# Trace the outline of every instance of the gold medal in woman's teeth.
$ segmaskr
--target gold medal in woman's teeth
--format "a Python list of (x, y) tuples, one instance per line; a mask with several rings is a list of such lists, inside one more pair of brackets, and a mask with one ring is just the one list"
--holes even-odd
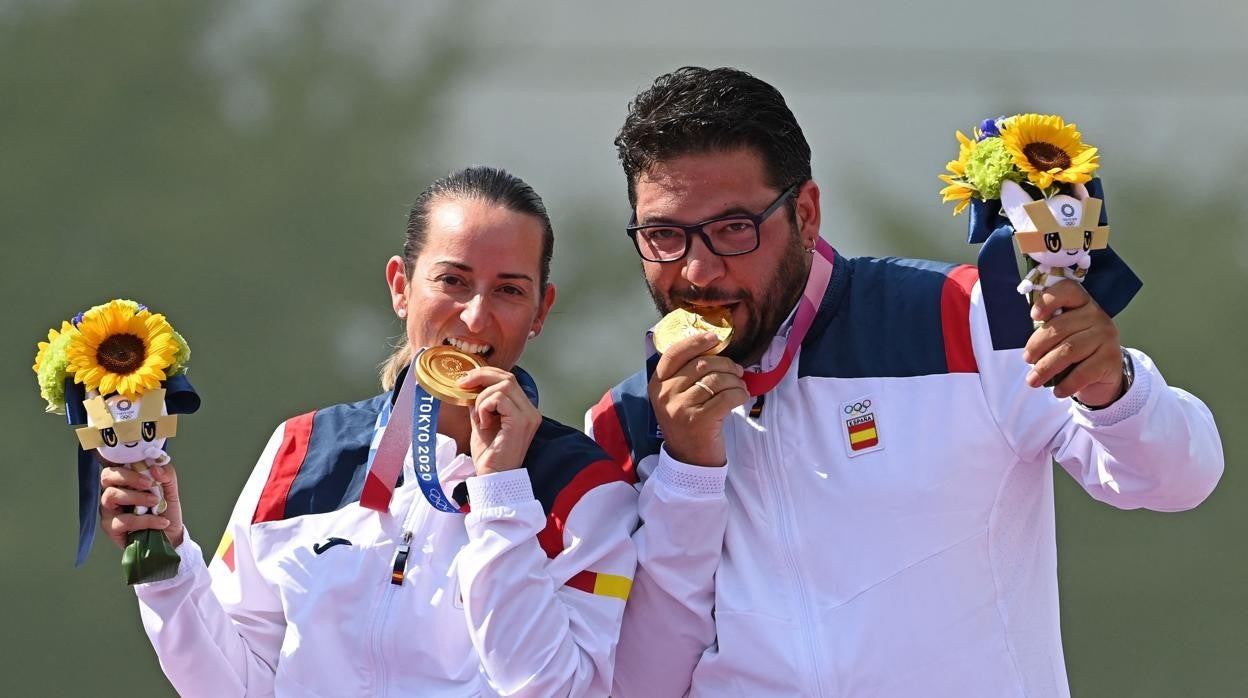
[(469, 371), (483, 365), (479, 358), (450, 346), (442, 345), (429, 348), (420, 354), (415, 367), (415, 379), (428, 392), (435, 397), (447, 403), (464, 406), (471, 404), (480, 391), (466, 389), (458, 385), (458, 380)]

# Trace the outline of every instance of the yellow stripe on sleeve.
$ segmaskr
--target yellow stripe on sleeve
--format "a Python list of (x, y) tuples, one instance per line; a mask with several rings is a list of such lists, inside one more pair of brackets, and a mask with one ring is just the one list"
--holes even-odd
[(597, 573), (594, 589), (594, 593), (598, 595), (610, 596), (624, 600), (627, 600), (631, 590), (632, 583), (632, 579), (623, 576), (600, 573)]
[(223, 535), (218, 547), (213, 557), (215, 558), (219, 558), (223, 556), (233, 542), (232, 534), (227, 530)]

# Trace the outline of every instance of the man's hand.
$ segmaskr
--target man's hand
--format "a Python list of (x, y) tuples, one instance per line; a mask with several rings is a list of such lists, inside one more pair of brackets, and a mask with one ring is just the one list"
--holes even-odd
[[(1122, 393), (1124, 380), (1119, 333), (1113, 321), (1091, 298), (1081, 284), (1070, 280), (1064, 280), (1037, 293), (1031, 318), (1044, 324), (1032, 334), (1024, 349), (1023, 358), (1033, 366), (1026, 379), (1029, 386), (1039, 387), (1069, 366), (1077, 364), (1063, 380), (1054, 387), (1054, 395), (1060, 398), (1073, 396), (1087, 406), (1104, 407), (1117, 400)], [(1054, 316), (1058, 308), (1063, 312)]]
[[(129, 532), (147, 529), (162, 530), (175, 548), (183, 542), (184, 530), (176, 474), (172, 465), (152, 466), (144, 473), (136, 472), (128, 467), (110, 464), (102, 469), (100, 478), (102, 490), (100, 502), (101, 527), (108, 537), (121, 548), (126, 547), (126, 537)], [(167, 508), (162, 515), (129, 513), (128, 507), (138, 506), (155, 507), (158, 498), (151, 490), (154, 481), (162, 484)]]
[(648, 388), (649, 396), (669, 454), (679, 461), (700, 466), (723, 466), (726, 462), (726, 451), (722, 435), (723, 421), (731, 411), (750, 399), (742, 378), (743, 368), (726, 357), (700, 355), (720, 342), (715, 333), (707, 332), (677, 341), (660, 358)]

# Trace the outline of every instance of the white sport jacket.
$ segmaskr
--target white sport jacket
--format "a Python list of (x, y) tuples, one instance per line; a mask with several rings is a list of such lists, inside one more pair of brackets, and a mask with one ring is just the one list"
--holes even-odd
[(275, 432), (238, 500), (218, 552), (208, 567), (189, 534), (179, 550), (184, 562), (175, 579), (136, 587), (144, 624), (170, 682), (182, 696), (601, 696), (609, 693), (618, 629), (636, 563), (630, 536), (636, 525), (636, 495), (620, 468), (580, 432), (544, 419), (521, 469), (476, 477), (469, 457), (456, 455), (454, 441), (438, 435), (437, 468), (442, 484), (471, 511), (466, 515), (435, 511), (416, 485), (410, 451), (388, 515), (363, 508), (358, 503), (376, 423), (387, 394), (359, 403), (335, 406), (288, 420)]
[[(1167, 385), (1148, 356), (1132, 350), (1136, 378), (1129, 392), (1106, 410), (1090, 411), (1025, 384), (1021, 350), (994, 351), (975, 269), (910, 260), (837, 258), (818, 315), (785, 377), (761, 399), (734, 411), (725, 422), (726, 468), (698, 467), (674, 461), (663, 449), (648, 404), (644, 370), (620, 384), (590, 411), (587, 421), (597, 442), (642, 479), (636, 579), (622, 629), (613, 695), (619, 698), (666, 696), (817, 696), (1041, 698), (1069, 695), (1060, 639), (1051, 458), (1056, 460), (1091, 496), (1116, 507), (1173, 511), (1194, 507), (1212, 491), (1223, 469), (1222, 449), (1211, 414), (1196, 397)], [(774, 367), (785, 342), (781, 335), (761, 362)]]

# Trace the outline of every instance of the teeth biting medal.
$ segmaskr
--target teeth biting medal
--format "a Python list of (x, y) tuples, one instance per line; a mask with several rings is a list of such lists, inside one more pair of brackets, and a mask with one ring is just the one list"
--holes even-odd
[(684, 338), (709, 331), (715, 333), (720, 341), (704, 354), (711, 355), (718, 354), (728, 346), (733, 330), (730, 312), (722, 307), (700, 309), (697, 313), (679, 308), (665, 315), (654, 328), (652, 337), (656, 349), (664, 354), (671, 345)]
[(471, 404), (476, 398), (480, 391), (466, 389), (458, 385), (458, 380), (469, 371), (483, 365), (480, 358), (446, 345), (430, 347), (420, 354), (415, 366), (415, 377), (420, 386), (433, 396), (446, 403), (464, 406)]

